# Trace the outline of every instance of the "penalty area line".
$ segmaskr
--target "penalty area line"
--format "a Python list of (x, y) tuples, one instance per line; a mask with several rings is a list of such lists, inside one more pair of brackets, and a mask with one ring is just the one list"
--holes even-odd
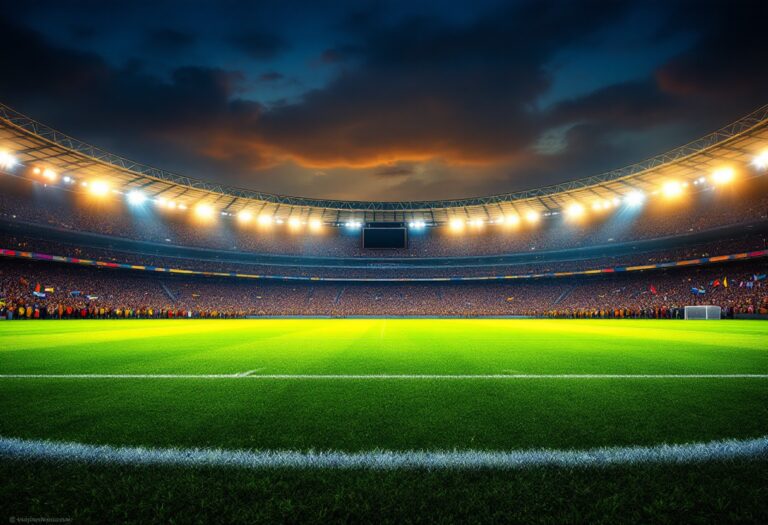
[(448, 451), (396, 451), (376, 450), (363, 452), (270, 450), (242, 450), (121, 447), (0, 437), (0, 458), (62, 462), (77, 462), (102, 465), (158, 465), (192, 467), (229, 467), (252, 469), (297, 469), (434, 470), (469, 470), (488, 469), (517, 470), (540, 467), (597, 468), (621, 465), (682, 464), (743, 459), (768, 459), (768, 435), (756, 439), (715, 441), (691, 444), (623, 447), (606, 447), (581, 450), (558, 450), (548, 449), (509, 451), (458, 450)]
[(768, 379), (768, 374), (452, 374), (289, 374), (257, 374), (258, 369), (241, 373), (229, 374), (0, 374), (0, 379), (200, 379), (205, 380), (228, 379), (266, 380), (589, 380), (612, 379)]

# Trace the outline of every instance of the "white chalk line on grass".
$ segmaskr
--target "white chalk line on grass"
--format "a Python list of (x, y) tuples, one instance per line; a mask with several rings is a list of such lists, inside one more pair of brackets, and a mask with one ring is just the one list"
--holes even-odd
[(228, 374), (0, 374), (0, 379), (204, 379), (208, 380), (225, 379), (269, 380), (546, 380), (550, 379), (561, 380), (637, 379), (768, 379), (768, 374), (452, 374), (289, 374), (255, 374), (259, 369), (242, 373)]
[(242, 450), (121, 447), (0, 437), (0, 457), (22, 460), (40, 460), (108, 465), (159, 465), (193, 467), (233, 467), (251, 469), (343, 469), (396, 470), (497, 469), (508, 470), (541, 467), (592, 468), (626, 465), (669, 464), (683, 464), (744, 459), (768, 459), (768, 435), (760, 438), (745, 440), (726, 440), (692, 444), (622, 447), (607, 447), (582, 450), (553, 450), (549, 449), (510, 451), (455, 450), (451, 451), (398, 451), (376, 450), (366, 452), (269, 450), (257, 451)]

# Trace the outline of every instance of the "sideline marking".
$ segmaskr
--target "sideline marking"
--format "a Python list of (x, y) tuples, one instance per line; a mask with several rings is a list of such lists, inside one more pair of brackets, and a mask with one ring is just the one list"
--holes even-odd
[(362, 469), (373, 470), (420, 469), (434, 470), (455, 469), (500, 469), (507, 470), (551, 466), (571, 468), (597, 468), (618, 465), (698, 463), (709, 461), (725, 461), (739, 459), (768, 459), (768, 435), (756, 439), (740, 440), (726, 440), (692, 444), (624, 447), (606, 447), (583, 450), (556, 450), (548, 449), (509, 451), (456, 450), (452, 451), (397, 451), (375, 450), (367, 452), (267, 450), (257, 451), (242, 450), (121, 447), (0, 437), (0, 457), (27, 460), (41, 460), (108, 465), (162, 465), (196, 467), (277, 468), (306, 469)]
[(0, 374), (0, 379), (238, 379), (261, 380), (388, 380), (477, 380), (530, 380), (553, 379), (573, 380), (586, 379), (768, 379), (768, 374), (479, 374), (475, 375), (461, 374), (450, 375), (434, 374), (262, 374), (254, 374), (256, 370), (235, 374)]

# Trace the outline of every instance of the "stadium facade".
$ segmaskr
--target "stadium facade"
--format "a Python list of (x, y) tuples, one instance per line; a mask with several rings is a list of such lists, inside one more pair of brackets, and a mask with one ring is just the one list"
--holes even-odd
[[(152, 311), (227, 313), (234, 315), (549, 315), (670, 316), (684, 304), (719, 303), (727, 314), (758, 315), (768, 307), (764, 285), (768, 224), (768, 104), (714, 133), (651, 159), (607, 173), (548, 187), (488, 197), (437, 201), (377, 202), (325, 200), (269, 194), (196, 180), (131, 161), (82, 142), (0, 105), (0, 253), (3, 257), (3, 302), (60, 313), (61, 307), (144, 312), (149, 308), (136, 294), (152, 298)], [(368, 227), (406, 231), (409, 243), (394, 249), (368, 249), (359, 239)], [(118, 290), (123, 282), (134, 283), (134, 291), (105, 300), (105, 281)]]

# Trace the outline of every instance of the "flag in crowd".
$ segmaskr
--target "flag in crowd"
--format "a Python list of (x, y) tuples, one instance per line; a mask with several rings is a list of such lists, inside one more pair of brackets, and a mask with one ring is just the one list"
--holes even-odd
[(698, 295), (702, 295), (706, 293), (706, 291), (704, 288), (692, 287), (691, 290), (692, 293)]

